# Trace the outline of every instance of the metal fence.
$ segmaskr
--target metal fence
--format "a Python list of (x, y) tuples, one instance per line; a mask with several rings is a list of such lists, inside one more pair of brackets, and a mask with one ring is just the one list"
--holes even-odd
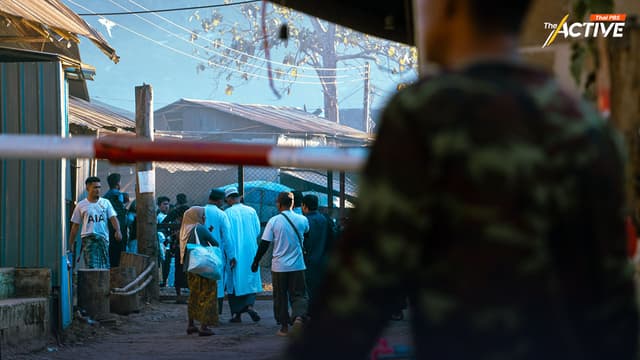
[[(244, 203), (255, 208), (263, 225), (272, 216), (276, 214), (275, 201), (277, 194), (281, 191), (300, 191), (303, 195), (312, 194), (318, 196), (320, 211), (329, 215), (337, 221), (345, 217), (354, 206), (357, 192), (357, 174), (333, 171), (292, 168), (278, 168), (200, 164), (166, 163), (153, 163), (156, 175), (156, 197), (165, 196), (170, 198), (172, 204), (176, 202), (176, 196), (181, 193), (186, 195), (188, 206), (207, 204), (209, 191), (214, 188), (223, 189), (230, 186), (237, 186), (243, 197)], [(135, 165), (116, 165), (100, 160), (97, 166), (97, 175), (103, 182), (104, 193), (107, 188), (106, 177), (112, 173), (119, 173), (121, 177), (121, 191), (128, 193), (132, 202), (135, 198)], [(333, 195), (330, 202), (328, 193)]]

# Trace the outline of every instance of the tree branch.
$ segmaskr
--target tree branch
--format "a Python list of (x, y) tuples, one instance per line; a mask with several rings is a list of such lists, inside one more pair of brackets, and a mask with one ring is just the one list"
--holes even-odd
[(312, 17), (311, 24), (316, 31), (321, 34), (326, 33), (327, 31), (320, 21), (321, 20), (316, 17)]
[(305, 49), (301, 51), (311, 59), (311, 65), (314, 67), (319, 67), (319, 65), (313, 55), (309, 53), (307, 49)]

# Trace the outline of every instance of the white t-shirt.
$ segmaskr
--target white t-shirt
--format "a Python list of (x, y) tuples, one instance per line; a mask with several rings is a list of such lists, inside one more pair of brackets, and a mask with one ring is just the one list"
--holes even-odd
[(108, 220), (117, 215), (111, 203), (107, 199), (99, 198), (97, 202), (91, 202), (86, 199), (79, 202), (72, 213), (71, 222), (82, 225), (81, 237), (94, 234), (99, 235), (105, 238), (107, 242), (109, 241)]
[(292, 211), (288, 210), (272, 217), (268, 222), (263, 233), (262, 240), (273, 242), (272, 272), (286, 272), (306, 270), (301, 245), (301, 241), (289, 222), (282, 214), (286, 215), (296, 227), (301, 237), (303, 237), (305, 233), (309, 231), (309, 224), (307, 218), (304, 216), (296, 214)]

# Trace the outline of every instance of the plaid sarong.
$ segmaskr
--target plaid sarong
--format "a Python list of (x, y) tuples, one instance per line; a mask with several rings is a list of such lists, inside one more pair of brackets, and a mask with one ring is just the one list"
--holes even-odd
[(86, 267), (92, 269), (109, 269), (110, 267), (107, 242), (105, 238), (97, 235), (86, 235), (88, 236), (82, 237), (84, 258)]

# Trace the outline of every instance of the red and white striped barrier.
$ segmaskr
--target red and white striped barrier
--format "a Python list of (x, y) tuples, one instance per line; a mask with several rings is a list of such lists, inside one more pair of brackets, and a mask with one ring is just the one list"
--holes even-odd
[(157, 139), (153, 141), (129, 136), (115, 135), (98, 138), (86, 136), (78, 136), (67, 138), (50, 135), (28, 135), (0, 134), (0, 158), (9, 159), (49, 159), (72, 158), (90, 158), (105, 159), (117, 163), (129, 163), (149, 161), (246, 165), (278, 167), (292, 167), (316, 169), (328, 169), (342, 171), (359, 171), (364, 165), (369, 152), (363, 148), (337, 148), (317, 147), (311, 148), (281, 147), (266, 145), (211, 142), (176, 139)]

